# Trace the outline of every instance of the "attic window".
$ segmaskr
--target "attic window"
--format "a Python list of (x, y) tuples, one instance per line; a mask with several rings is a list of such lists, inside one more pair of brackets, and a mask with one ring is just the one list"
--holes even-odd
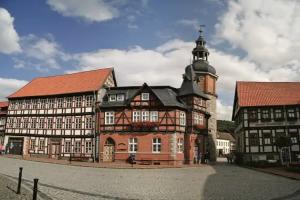
[(141, 99), (145, 101), (149, 100), (149, 93), (142, 93), (141, 95)]
[(117, 101), (124, 101), (124, 94), (118, 94), (117, 97)]
[(116, 95), (110, 95), (109, 97), (109, 101), (116, 101)]

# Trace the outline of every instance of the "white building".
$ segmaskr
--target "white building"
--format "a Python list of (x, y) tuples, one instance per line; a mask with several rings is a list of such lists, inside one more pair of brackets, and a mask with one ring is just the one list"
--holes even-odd
[(219, 132), (218, 130), (217, 135), (217, 150), (218, 156), (223, 156), (230, 153), (231, 151), (235, 150), (235, 140), (231, 134), (227, 132)]

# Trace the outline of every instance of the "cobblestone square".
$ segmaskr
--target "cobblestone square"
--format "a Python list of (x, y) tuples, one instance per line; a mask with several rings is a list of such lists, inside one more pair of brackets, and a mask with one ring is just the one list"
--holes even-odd
[(64, 199), (68, 200), (81, 199), (167, 199), (189, 200), (210, 199), (214, 200), (223, 199), (237, 200), (246, 199), (266, 200), (267, 199), (300, 199), (300, 182), (298, 181), (276, 176), (255, 171), (223, 163), (212, 166), (203, 166), (192, 168), (150, 169), (113, 169), (82, 167), (52, 164), (14, 159), (0, 157), (0, 173), (17, 178), (18, 169), (21, 165), (24, 169), (23, 176), (25, 184), (31, 184), (32, 178), (39, 178), (39, 187), (40, 195), (46, 199)]

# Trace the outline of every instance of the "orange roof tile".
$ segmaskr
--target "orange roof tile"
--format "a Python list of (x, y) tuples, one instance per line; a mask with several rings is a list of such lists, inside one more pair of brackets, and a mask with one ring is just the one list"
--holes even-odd
[(37, 96), (44, 96), (64, 94), (79, 93), (84, 92), (97, 91), (102, 87), (109, 75), (113, 72), (113, 68), (104, 68), (100, 69), (69, 74), (45, 77), (36, 78), (20, 89), (16, 92), (10, 95), (8, 98), (30, 97)]
[(0, 102), (0, 108), (7, 107), (8, 107), (8, 102), (6, 101), (4, 102)]
[(238, 102), (239, 106), (266, 106), (287, 105), (295, 105), (300, 104), (300, 82), (249, 82), (237, 81), (237, 90)]

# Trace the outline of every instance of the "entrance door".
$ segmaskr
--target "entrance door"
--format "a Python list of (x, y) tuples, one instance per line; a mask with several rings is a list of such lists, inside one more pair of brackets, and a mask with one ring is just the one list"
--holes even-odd
[(59, 159), (60, 155), (60, 148), (61, 150), (60, 140), (54, 139), (52, 139), (51, 142), (49, 153), (50, 154), (50, 158)]
[(103, 162), (113, 162), (114, 160), (115, 143), (113, 139), (109, 138), (106, 141), (105, 146), (104, 144), (103, 155)]

